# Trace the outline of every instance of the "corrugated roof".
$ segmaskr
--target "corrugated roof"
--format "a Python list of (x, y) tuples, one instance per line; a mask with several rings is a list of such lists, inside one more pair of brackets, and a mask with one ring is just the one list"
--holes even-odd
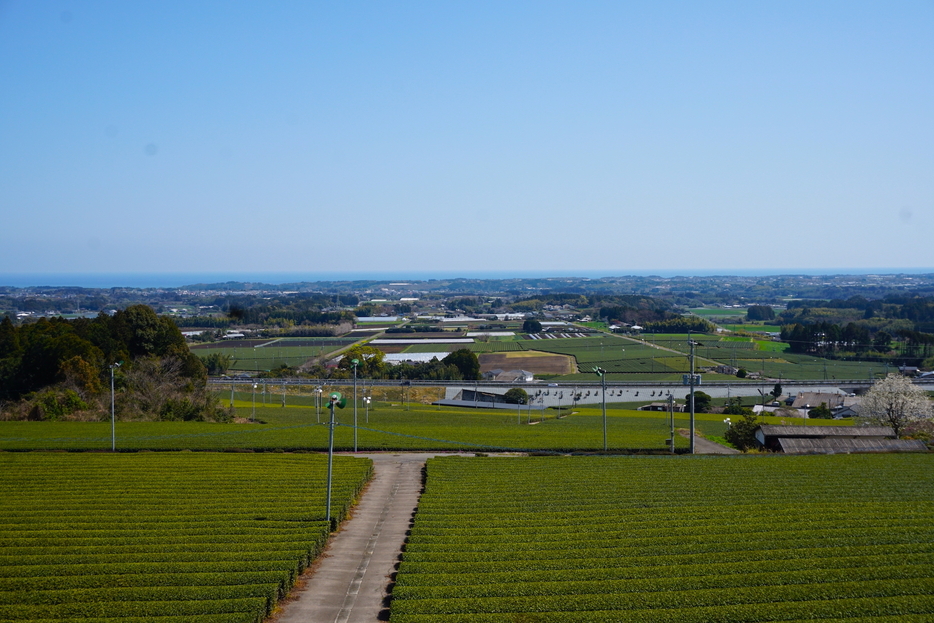
[(836, 437), (840, 438), (853, 437), (895, 437), (894, 431), (891, 427), (877, 426), (858, 427), (850, 426), (795, 426), (767, 425), (763, 424), (759, 427), (764, 435), (768, 437)]
[(780, 438), (778, 441), (783, 453), (838, 453), (861, 452), (926, 452), (927, 448), (923, 441), (917, 440), (885, 439), (863, 439), (841, 438), (809, 439), (795, 438)]

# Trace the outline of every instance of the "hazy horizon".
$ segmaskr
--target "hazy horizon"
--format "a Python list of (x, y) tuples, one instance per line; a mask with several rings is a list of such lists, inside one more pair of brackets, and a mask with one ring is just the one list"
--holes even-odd
[(934, 275), (934, 268), (880, 268), (876, 269), (849, 269), (831, 270), (821, 269), (731, 270), (727, 269), (703, 271), (691, 270), (620, 271), (612, 272), (588, 270), (568, 271), (411, 271), (311, 273), (307, 272), (239, 272), (111, 273), (0, 273), (0, 287), (74, 287), (97, 288), (123, 287), (140, 288), (175, 288), (189, 285), (234, 282), (279, 285), (286, 283), (337, 281), (382, 281), (405, 280), (421, 281), (453, 279), (481, 279), (570, 278), (593, 279), (634, 276), (641, 277), (657, 276), (663, 278), (686, 277), (745, 277), (800, 276)]

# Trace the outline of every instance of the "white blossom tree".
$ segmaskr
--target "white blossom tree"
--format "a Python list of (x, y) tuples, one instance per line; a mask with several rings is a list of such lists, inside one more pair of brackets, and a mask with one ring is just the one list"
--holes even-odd
[(893, 427), (896, 436), (900, 436), (902, 429), (908, 422), (932, 418), (932, 406), (924, 391), (911, 383), (910, 379), (898, 374), (889, 374), (886, 378), (875, 383), (863, 398), (858, 409), (859, 415), (874, 423)]

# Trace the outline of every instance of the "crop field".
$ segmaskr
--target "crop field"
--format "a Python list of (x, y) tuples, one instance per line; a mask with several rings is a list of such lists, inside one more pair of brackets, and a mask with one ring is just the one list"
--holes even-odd
[[(308, 455), (185, 453), (88, 454), (0, 453), (0, 544), (0, 621), (80, 621), (250, 623), (261, 621), (324, 547), (329, 531), (325, 508), (326, 457)], [(370, 475), (371, 462), (363, 459), (336, 456), (332, 514), (342, 518)]]
[(194, 345), (190, 347), (194, 354), (203, 357), (213, 353), (229, 355), (234, 359), (229, 370), (238, 371), (257, 371), (270, 370), (278, 367), (282, 364), (293, 366), (301, 365), (309, 359), (322, 356), (357, 342), (355, 338), (291, 338), (279, 340), (266, 340), (251, 346), (239, 346), (227, 343), (215, 343), (204, 345)]
[(576, 366), (570, 356), (534, 351), (527, 351), (504, 353), (486, 353), (479, 356), (482, 373), (495, 369), (511, 370), (520, 369), (532, 372), (536, 374), (558, 375), (576, 372)]
[(467, 346), (472, 352), (479, 353), (518, 352), (525, 350), (526, 346), (520, 341), (491, 341), (489, 342), (476, 342)]
[[(569, 391), (559, 419), (557, 410), (490, 410), (431, 406), (418, 403), (374, 401), (367, 410), (360, 401), (357, 416), (358, 450), (459, 450), (602, 451), (602, 419), (600, 406), (572, 406)], [(327, 409), (315, 410), (312, 396), (288, 397), (288, 407), (280, 407), (280, 396), (270, 391), (265, 407), (260, 393), (256, 397), (256, 424), (247, 420), (253, 413), (250, 394), (238, 394), (236, 404), (244, 423), (230, 424), (191, 422), (116, 422), (116, 450), (323, 450), (327, 448)], [(0, 421), (0, 450), (109, 450), (111, 446), (110, 422), (34, 422)], [(667, 413), (626, 410), (608, 403), (608, 447), (620, 452), (665, 450), (669, 429)], [(335, 447), (342, 451), (353, 450), (353, 409), (351, 404), (336, 412)], [(721, 414), (697, 414), (697, 429), (707, 434), (722, 436), (726, 429)], [(687, 414), (675, 413), (677, 428), (687, 428)], [(687, 448), (687, 439), (676, 435), (676, 448)], [(621, 389), (617, 401), (640, 400), (626, 397)], [(779, 423), (778, 419), (766, 418), (767, 423)], [(290, 406), (301, 400), (305, 406)]]
[(917, 623), (934, 620), (934, 455), (838, 455), (834, 456), (714, 457), (593, 457), (441, 458), (428, 461), (426, 487), (392, 592), (391, 623), (724, 623), (825, 621), (829, 623)]
[[(572, 356), (577, 360), (579, 373), (589, 373), (594, 366), (600, 366), (612, 374), (621, 373), (640, 373), (640, 378), (649, 378), (641, 375), (646, 373), (666, 374), (674, 372), (668, 366), (652, 361), (658, 357), (672, 354), (643, 342), (610, 335), (600, 337), (542, 340), (536, 342), (534, 348), (541, 351)], [(562, 380), (570, 380), (576, 377), (564, 376)]]

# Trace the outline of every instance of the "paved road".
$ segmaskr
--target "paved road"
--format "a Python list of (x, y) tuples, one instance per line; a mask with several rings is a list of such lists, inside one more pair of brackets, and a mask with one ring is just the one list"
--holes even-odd
[(371, 623), (388, 620), (388, 593), (406, 536), (411, 526), (423, 484), (422, 472), (426, 459), (437, 454), (425, 453), (400, 454), (358, 454), (374, 460), (374, 477), (353, 512), (352, 518), (344, 523), (332, 539), (319, 563), (306, 573), (305, 585), (293, 590), (293, 598), (283, 605), (275, 623)]

